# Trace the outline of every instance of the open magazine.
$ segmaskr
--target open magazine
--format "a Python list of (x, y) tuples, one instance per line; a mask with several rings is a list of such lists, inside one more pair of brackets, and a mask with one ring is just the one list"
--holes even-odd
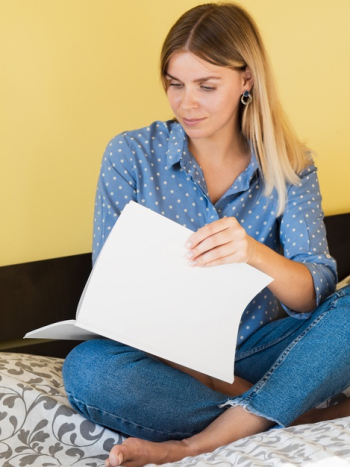
[(234, 378), (234, 360), (238, 329), (242, 313), (253, 297), (272, 281), (270, 277), (246, 264), (232, 264), (209, 268), (190, 267), (184, 257), (186, 250), (184, 246), (192, 231), (137, 203), (131, 201), (125, 208), (110, 233), (90, 275), (80, 300), (75, 320), (62, 321), (27, 333), (25, 338), (62, 339), (86, 340), (103, 336), (231, 383)]

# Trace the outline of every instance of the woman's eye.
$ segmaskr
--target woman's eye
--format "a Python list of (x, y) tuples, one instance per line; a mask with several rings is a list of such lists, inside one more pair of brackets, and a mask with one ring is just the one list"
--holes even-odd
[(173, 87), (178, 88), (182, 87), (182, 84), (180, 83), (169, 83), (169, 86)]
[(211, 91), (216, 89), (215, 87), (205, 86), (201, 86), (201, 88), (205, 91)]

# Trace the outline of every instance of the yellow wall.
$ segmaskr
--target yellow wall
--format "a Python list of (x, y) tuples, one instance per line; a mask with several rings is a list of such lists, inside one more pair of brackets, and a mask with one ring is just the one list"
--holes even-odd
[[(102, 153), (109, 139), (120, 131), (146, 125), (156, 119), (167, 119), (172, 117), (159, 82), (157, 66), (161, 43), (168, 29), (181, 13), (200, 2), (192, 0), (52, 0), (0, 0), (0, 264), (4, 265), (81, 253), (90, 251), (94, 194)], [(323, 195), (325, 213), (330, 214), (350, 211), (350, 200), (348, 182), (350, 142), (350, 31), (348, 23), (350, 12), (350, 0), (240, 0), (258, 21), (275, 69), (283, 102), (299, 134), (318, 154), (317, 162)]]

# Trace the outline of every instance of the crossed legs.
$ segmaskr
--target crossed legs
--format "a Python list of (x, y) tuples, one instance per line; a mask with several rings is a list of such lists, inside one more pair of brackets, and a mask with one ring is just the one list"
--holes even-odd
[(316, 311), (309, 320), (298, 320), (291, 318), (267, 326), (253, 335), (253, 339), (237, 351), (236, 370), (240, 378), (231, 388), (196, 374), (187, 374), (137, 350), (108, 340), (99, 340), (82, 344), (68, 356), (64, 368), (64, 378), (69, 399), (73, 407), (89, 419), (128, 436), (124, 443), (113, 448), (107, 461), (107, 466), (124, 465), (132, 467), (149, 463), (175, 462), (186, 456), (211, 451), (216, 448), (242, 438), (268, 429), (276, 424), (286, 426), (292, 423), (304, 423), (348, 415), (350, 411), (349, 403), (345, 402), (336, 408), (307, 411), (350, 383), (350, 344), (349, 340), (350, 316), (349, 288), (330, 299)]

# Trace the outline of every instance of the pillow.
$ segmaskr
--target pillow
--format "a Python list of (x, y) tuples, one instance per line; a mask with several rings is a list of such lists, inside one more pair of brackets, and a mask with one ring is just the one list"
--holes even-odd
[(4, 467), (29, 466), (59, 466), (66, 465), (98, 467), (103, 466), (110, 450), (114, 444), (122, 442), (123, 438), (117, 434), (86, 420), (72, 409), (65, 394), (61, 373), (63, 360), (54, 358), (0, 352), (0, 464)]
[(337, 285), (336, 290), (338, 290), (350, 284), (350, 275), (348, 276), (340, 282)]
[[(34, 466), (75, 466), (104, 467), (104, 461), (113, 445), (122, 442), (124, 438), (116, 433), (95, 424), (87, 420), (72, 409), (65, 394), (61, 373), (63, 360), (55, 358), (21, 354), (0, 352), (0, 463), (3, 467)], [(344, 392), (333, 397), (319, 406), (319, 408), (336, 404), (345, 398), (350, 396), (350, 387)]]

